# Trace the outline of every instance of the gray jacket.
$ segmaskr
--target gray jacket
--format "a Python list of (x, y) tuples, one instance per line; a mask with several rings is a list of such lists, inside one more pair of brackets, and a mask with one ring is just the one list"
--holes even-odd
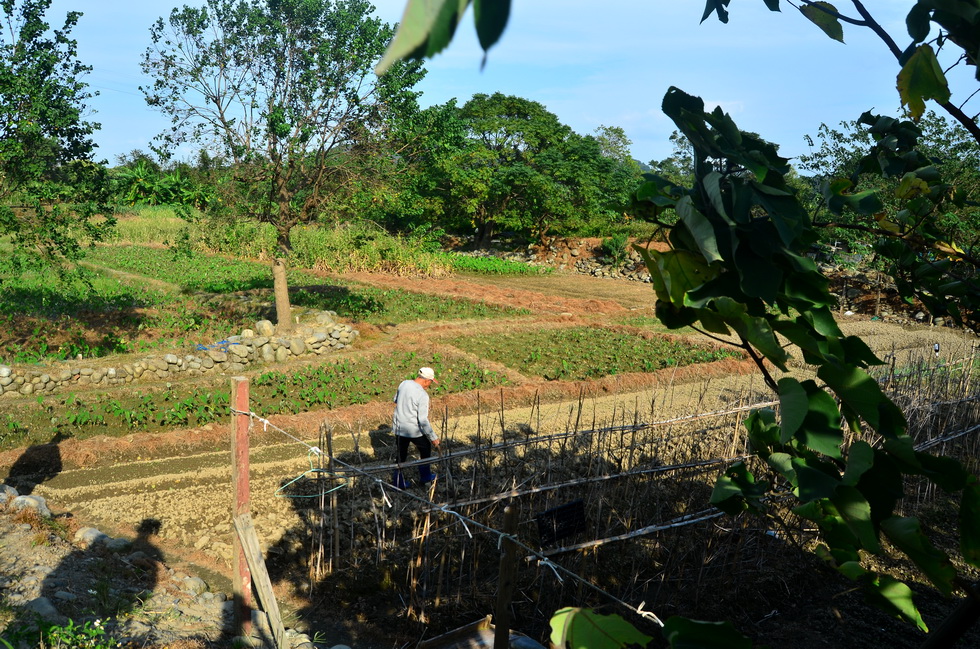
[(404, 380), (398, 387), (394, 398), (395, 406), (392, 428), (396, 435), (412, 438), (416, 438), (424, 435), (432, 441), (438, 439), (428, 419), (428, 415), (430, 399), (425, 389), (414, 380)]

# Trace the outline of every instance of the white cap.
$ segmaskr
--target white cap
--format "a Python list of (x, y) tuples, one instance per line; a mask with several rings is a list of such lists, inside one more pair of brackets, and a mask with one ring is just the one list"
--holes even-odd
[(428, 367), (421, 367), (418, 373), (418, 377), (429, 380), (435, 381), (435, 377), (433, 368)]

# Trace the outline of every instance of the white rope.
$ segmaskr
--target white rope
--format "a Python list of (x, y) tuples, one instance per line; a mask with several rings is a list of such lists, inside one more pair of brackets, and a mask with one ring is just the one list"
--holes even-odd
[[(472, 539), (473, 535), (467, 526), (466, 523), (468, 519), (459, 513), (455, 511), (448, 508), (448, 505), (444, 505), (437, 508), (438, 510), (454, 516), (458, 519), (461, 524), (466, 532), (469, 538)], [(499, 548), (499, 540), (498, 542), (498, 550)]]
[(558, 567), (554, 563), (547, 559), (542, 559), (538, 561), (539, 565), (551, 568), (554, 573), (556, 578), (560, 583), (564, 583), (562, 578), (558, 571)]
[(310, 444), (296, 437), (264, 418), (251, 411), (246, 412), (237, 410), (233, 408), (230, 410), (232, 414), (246, 416), (253, 420), (257, 420), (263, 424), (263, 432), (265, 432), (270, 428), (303, 445), (311, 452), (318, 455), (323, 455), (322, 451), (317, 447)]

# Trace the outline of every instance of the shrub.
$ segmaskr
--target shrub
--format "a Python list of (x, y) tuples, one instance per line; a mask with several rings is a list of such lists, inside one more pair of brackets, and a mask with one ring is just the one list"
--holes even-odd
[(624, 264), (628, 255), (627, 247), (628, 243), (628, 237), (626, 233), (617, 233), (609, 237), (604, 239), (600, 246), (602, 254), (609, 258), (614, 266), (620, 266)]

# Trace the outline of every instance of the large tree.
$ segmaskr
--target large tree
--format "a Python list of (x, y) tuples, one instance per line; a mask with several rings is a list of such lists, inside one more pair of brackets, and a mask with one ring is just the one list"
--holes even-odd
[(187, 142), (208, 145), (231, 162), (234, 170), (234, 208), (238, 215), (274, 225), (278, 242), (272, 267), (278, 326), (285, 331), (292, 325), (285, 265), (291, 249), (290, 232), (298, 225), (315, 221), (332, 193), (354, 180), (366, 165), (389, 120), (418, 109), (412, 87), (424, 74), (419, 64), (399, 64), (380, 80), (371, 72), (394, 30), (372, 15), (374, 7), (365, 0), (207, 0), (204, 6), (175, 8), (167, 20), (159, 19), (151, 29), (152, 44), (144, 55), (142, 69), (155, 80), (152, 86), (143, 89), (147, 102), (172, 118), (172, 129), (159, 138), (165, 151)]
[[(608, 128), (606, 140), (575, 133), (537, 101), (496, 93), (492, 95), (477, 94), (453, 115), (446, 116), (453, 130), (443, 130), (447, 138), (444, 145), (430, 151), (418, 151), (430, 188), (439, 195), (447, 227), (475, 231), (478, 245), (487, 245), (498, 232), (509, 231), (540, 243), (551, 235), (565, 234), (601, 223), (608, 224), (628, 201), (629, 186), (638, 176), (638, 167), (621, 151), (625, 135)], [(451, 107), (442, 107), (441, 114), (452, 113)]]
[(104, 170), (91, 160), (95, 146), (90, 136), (100, 125), (85, 120), (86, 102), (92, 96), (82, 78), (91, 69), (78, 61), (75, 41), (69, 36), (81, 15), (78, 11), (68, 13), (61, 28), (52, 30), (45, 19), (51, 0), (4, 0), (0, 5), (2, 25), (0, 32), (0, 233), (10, 237), (15, 259), (24, 262), (55, 262), (79, 258), (82, 249), (79, 241), (100, 239), (112, 224), (111, 218), (99, 218), (106, 189)]

